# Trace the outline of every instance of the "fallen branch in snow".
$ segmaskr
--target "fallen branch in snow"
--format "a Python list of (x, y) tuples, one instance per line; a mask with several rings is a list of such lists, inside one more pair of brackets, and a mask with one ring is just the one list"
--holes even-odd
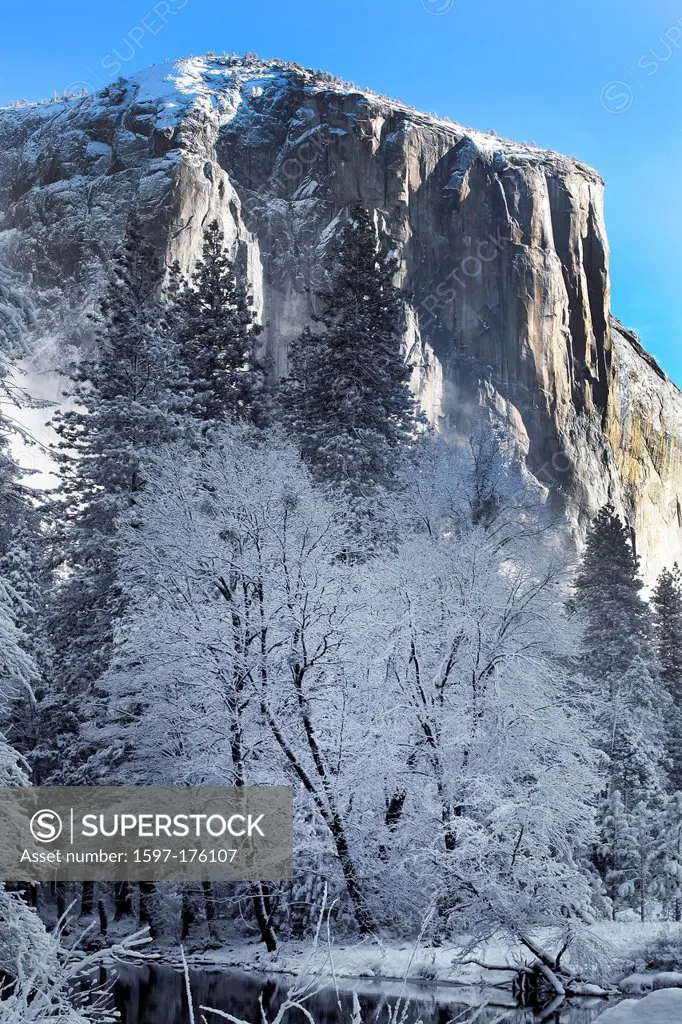
[(529, 963), (490, 963), (472, 956), (460, 961), (460, 965), (474, 965), (491, 972), (507, 972), (513, 975), (511, 986), (513, 992), (523, 1005), (533, 1001), (552, 1006), (559, 1005), (568, 997), (587, 996), (607, 998), (617, 993), (615, 989), (607, 989), (600, 985), (585, 982), (573, 971), (561, 965), (561, 960), (570, 943), (565, 942), (556, 958), (541, 949), (527, 937), (521, 936), (520, 941), (535, 958)]
[(504, 964), (490, 964), (475, 958), (458, 961), (460, 965), (475, 965), (490, 971), (506, 971), (515, 973), (525, 972), (532, 973), (532, 969), (526, 965)]

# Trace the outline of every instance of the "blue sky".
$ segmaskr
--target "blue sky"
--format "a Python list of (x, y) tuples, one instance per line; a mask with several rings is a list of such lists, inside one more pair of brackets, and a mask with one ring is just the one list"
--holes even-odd
[(606, 180), (606, 216), (611, 248), (613, 310), (619, 318), (640, 333), (646, 346), (682, 387), (682, 104), (682, 0), (514, 0), (294, 0), (288, 4), (280, 0), (82, 0), (33, 0), (29, 3), (2, 0), (0, 46), (0, 103), (19, 98), (36, 99), (79, 86), (99, 87), (116, 77), (118, 58), (123, 58), (124, 73), (164, 59), (210, 50), (277, 56), (337, 73), (345, 78), (462, 123), (571, 154), (595, 166)]

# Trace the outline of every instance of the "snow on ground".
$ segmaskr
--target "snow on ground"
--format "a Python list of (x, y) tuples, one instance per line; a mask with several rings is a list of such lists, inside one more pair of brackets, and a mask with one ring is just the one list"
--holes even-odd
[(597, 1024), (674, 1024), (682, 1020), (682, 990), (657, 991), (639, 1000), (628, 999), (609, 1009), (597, 1018)]
[(662, 971), (649, 973), (636, 973), (629, 975), (619, 983), (619, 989), (627, 994), (642, 994), (656, 990), (670, 988), (682, 988), (682, 972), (676, 971)]
[[(492, 980), (493, 974), (474, 966), (454, 967), (453, 962), (459, 952), (456, 946), (447, 945), (436, 949), (419, 947), (409, 943), (389, 944), (373, 940), (356, 943), (334, 942), (330, 947), (323, 940), (313, 953), (308, 941), (282, 943), (274, 953), (268, 953), (259, 940), (249, 942), (230, 944), (219, 949), (200, 952), (188, 952), (187, 959), (193, 967), (236, 967), (246, 971), (273, 972), (295, 975), (308, 966), (310, 973), (331, 976), (332, 971), (337, 978), (371, 979), (376, 978), (398, 980), (456, 982), (463, 984), (476, 984), (486, 974), (486, 980)], [(174, 959), (173, 953), (169, 950), (170, 958)]]
[[(256, 938), (226, 945), (219, 949), (196, 952), (186, 950), (189, 962), (195, 967), (238, 968), (248, 971), (296, 975), (307, 966), (310, 972), (323, 976), (334, 976), (340, 979), (383, 979), (416, 983), (453, 984), (468, 986), (510, 983), (510, 972), (486, 970), (477, 965), (461, 963), (469, 957), (462, 942), (433, 947), (407, 942), (384, 942), (374, 939), (353, 943), (333, 942), (330, 946), (322, 935), (317, 949), (311, 954), (310, 942), (283, 942), (275, 953), (268, 953)], [(614, 980), (640, 962), (645, 947), (663, 934), (682, 942), (682, 925), (653, 922), (601, 922), (590, 928), (589, 933), (606, 961), (614, 966)], [(532, 961), (531, 953), (519, 946), (513, 948), (501, 936), (478, 948), (472, 956), (484, 963), (501, 965)], [(641, 993), (673, 982), (673, 972), (658, 972), (654, 974), (637, 974), (638, 982), (624, 992)], [(550, 936), (534, 935), (535, 939), (551, 952), (555, 947)], [(175, 953), (170, 949), (166, 958), (175, 961)]]

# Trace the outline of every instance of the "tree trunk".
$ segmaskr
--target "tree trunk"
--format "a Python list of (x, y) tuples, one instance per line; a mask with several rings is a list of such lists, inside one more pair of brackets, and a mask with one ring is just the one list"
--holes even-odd
[(375, 926), (364, 900), (346, 838), (342, 820), (334, 801), (334, 797), (311, 724), (309, 717), (305, 714), (301, 717), (308, 742), (327, 803), (325, 803), (298, 757), (287, 741), (278, 725), (269, 711), (266, 702), (262, 700), (261, 708), (277, 742), (307, 790), (311, 794), (321, 816), (330, 830), (340, 862), (349, 897), (353, 906), (355, 917), (361, 934), (368, 934), (374, 931)]
[(211, 881), (205, 880), (202, 883), (202, 888), (207, 926), (210, 939), (216, 941), (215, 921), (216, 915), (216, 907), (213, 887)]
[(106, 939), (108, 932), (108, 922), (103, 900), (100, 898), (97, 903), (98, 912), (100, 928), (100, 934)]
[(188, 939), (190, 925), (192, 924), (194, 919), (188, 894), (186, 888), (183, 888), (182, 893), (181, 916), (181, 941)]
[(338, 812), (334, 812), (329, 825), (340, 862), (349, 897), (353, 906), (354, 914), (361, 934), (369, 934), (375, 930), (374, 922), (366, 905), (358, 880), (354, 863), (351, 856), (342, 823)]
[(123, 881), (115, 883), (114, 890), (114, 919), (117, 921), (124, 917), (132, 917), (133, 913), (132, 894), (129, 882)]
[(66, 899), (67, 887), (67, 883), (63, 882), (57, 882), (56, 885), (57, 913), (59, 920), (63, 917), (66, 912), (67, 904)]
[(262, 940), (269, 952), (274, 952), (277, 948), (277, 939), (270, 920), (270, 914), (268, 910), (268, 904), (269, 900), (267, 891), (259, 881), (251, 888), (251, 897)]
[[(386, 810), (384, 819), (384, 823), (390, 834), (395, 833), (402, 817), (405, 802), (407, 795), (407, 790), (396, 790), (391, 797), (386, 803)], [(379, 856), (384, 861), (388, 859), (389, 853), (389, 849), (385, 843), (381, 843), (378, 850)]]
[(152, 903), (155, 892), (155, 883), (151, 881), (139, 882), (139, 921), (142, 926), (147, 925), (149, 929), (149, 933), (152, 938), (156, 938), (156, 933), (152, 916)]
[(81, 908), (80, 910), (81, 916), (89, 916), (93, 913), (94, 903), (94, 882), (90, 881), (86, 881), (82, 883), (81, 903)]
[(206, 919), (210, 924), (215, 918), (215, 900), (212, 885), (210, 881), (204, 880), (202, 883), (202, 887), (205, 911)]

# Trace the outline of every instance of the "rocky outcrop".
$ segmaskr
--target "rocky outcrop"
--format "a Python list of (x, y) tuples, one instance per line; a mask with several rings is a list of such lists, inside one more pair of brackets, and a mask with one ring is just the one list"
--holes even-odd
[(286, 372), (287, 344), (310, 318), (334, 230), (353, 201), (370, 207), (400, 260), (400, 276), (412, 305), (406, 342), (416, 361), (415, 383), (428, 414), (445, 434), (460, 435), (483, 407), (504, 423), (533, 473), (568, 510), (580, 532), (593, 510), (610, 497), (629, 518), (649, 575), (682, 554), (682, 397), (631, 333), (610, 319), (608, 249), (603, 219), (602, 181), (596, 172), (575, 160), (419, 113), (400, 104), (286, 63), (206, 57), (151, 68), (92, 97), (0, 111), (0, 262), (28, 286), (37, 314), (31, 345), (54, 361), (71, 345), (87, 343), (86, 313), (100, 288), (103, 270), (134, 208), (167, 256), (189, 268), (196, 259), (205, 222), (217, 216), (248, 274), (264, 327), (263, 340), (275, 374)]

